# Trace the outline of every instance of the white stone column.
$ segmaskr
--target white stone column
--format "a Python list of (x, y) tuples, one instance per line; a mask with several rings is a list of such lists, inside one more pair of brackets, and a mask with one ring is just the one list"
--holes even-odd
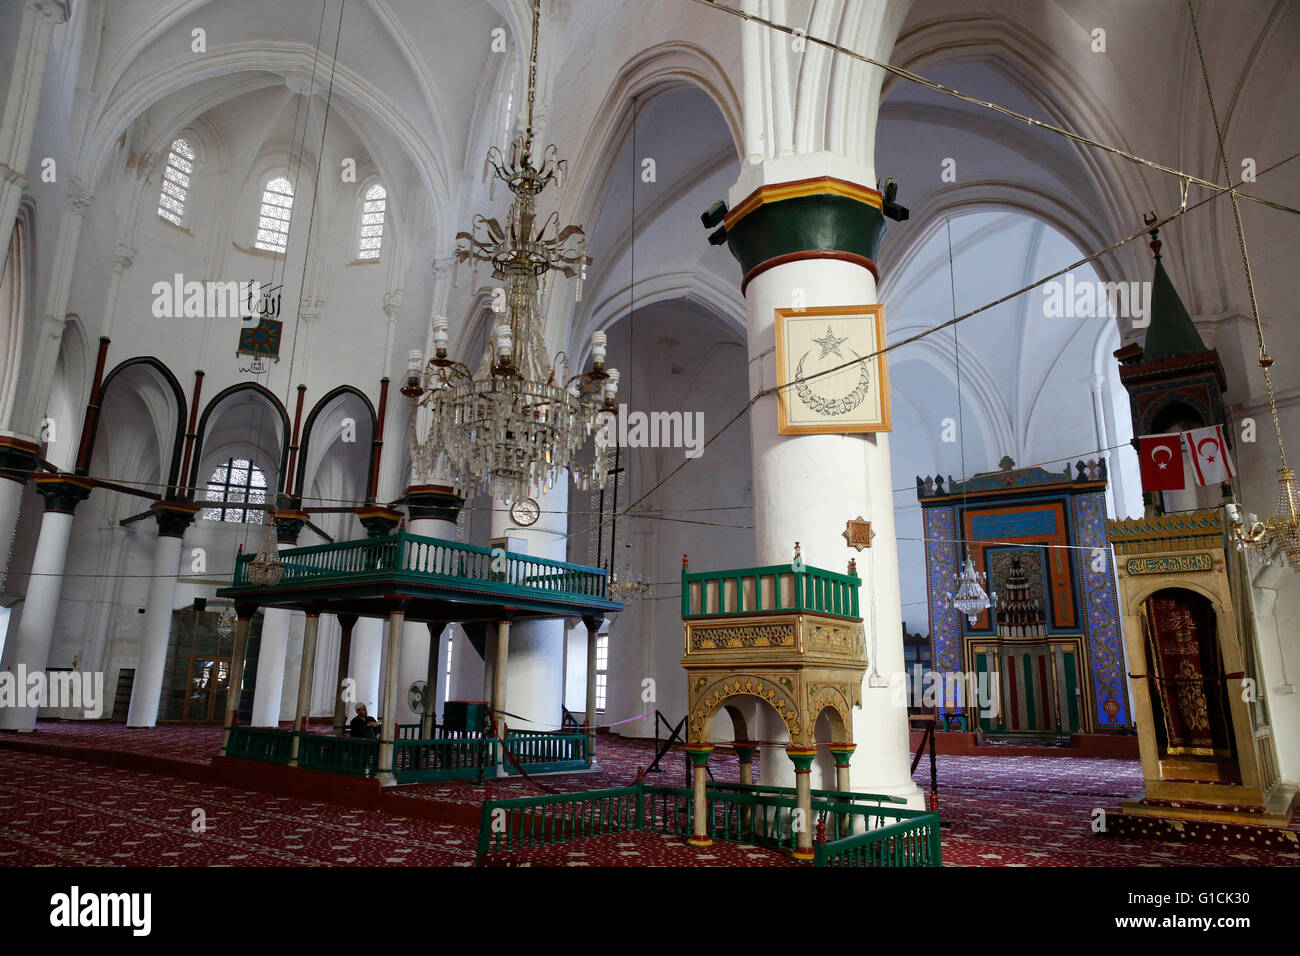
[[(510, 630), (509, 684), (510, 694), (504, 705), (505, 709), (520, 716), (510, 718), (510, 726), (517, 729), (556, 730), (562, 725), (566, 626), (563, 619), (517, 620)], [(529, 556), (558, 561), (566, 560), (566, 535), (568, 522), (568, 473), (557, 486), (538, 498), (542, 516), (533, 525), (521, 528), (515, 524), (508, 510), (502, 507), (494, 508), (492, 519), (492, 537), (522, 538), (526, 542)]]
[(267, 608), (264, 612), (261, 631), (251, 721), (252, 726), (277, 728), (280, 720), (287, 651), (292, 611), (280, 608)]
[(21, 196), (29, 184), (28, 167), (51, 36), (56, 25), (67, 21), (70, 12), (68, 0), (27, 0), (15, 42), (12, 73), (3, 79), (7, 92), (0, 120), (0, 221), (3, 241), (0, 245), (0, 272), (7, 258), (10, 230), (16, 218)]
[(498, 622), (494, 653), (494, 664), (492, 670), (492, 690), (490, 701), (493, 714), (493, 732), (498, 742), (496, 754), (496, 777), (503, 777), (506, 719), (504, 712), (506, 708), (508, 680), (508, 665), (511, 625), (511, 619), (507, 616)]
[[(158, 527), (153, 566), (140, 651), (126, 724), (130, 727), (152, 727), (156, 725), (171, 629), (173, 610), (185, 528), (190, 524), (200, 507), (181, 502), (160, 502), (153, 508)], [(238, 682), (238, 676), (232, 673), (230, 682), (232, 687)]]
[(384, 623), (382, 619), (365, 617), (357, 621), (353, 633), (349, 670), (349, 674), (355, 681), (355, 702), (348, 716), (350, 720), (355, 710), (355, 704), (364, 703), (371, 714), (378, 714), (380, 709), (379, 696), (380, 672), (383, 644)]
[[(44, 498), (45, 507), (17, 634), (8, 639), (5, 651), (6, 664), (16, 673), (21, 666), (29, 674), (46, 670), (59, 605), (68, 545), (75, 506), (88, 495), (92, 485), (88, 480), (62, 476), (47, 475), (37, 478), (38, 489)], [(37, 709), (25, 706), (0, 707), (0, 729), (29, 732), (35, 729)]]

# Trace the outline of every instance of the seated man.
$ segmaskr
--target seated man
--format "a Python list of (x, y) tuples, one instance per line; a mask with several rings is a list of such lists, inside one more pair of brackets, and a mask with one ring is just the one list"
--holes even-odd
[(356, 715), (349, 724), (349, 736), (354, 738), (369, 739), (377, 739), (380, 734), (380, 723), (368, 715), (366, 705), (363, 703), (356, 706)]

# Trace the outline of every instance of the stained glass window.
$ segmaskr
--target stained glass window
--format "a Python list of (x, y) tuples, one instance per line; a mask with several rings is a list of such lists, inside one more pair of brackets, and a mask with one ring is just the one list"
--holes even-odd
[(163, 178), (157, 212), (158, 216), (180, 227), (185, 227), (185, 213), (196, 154), (192, 144), (184, 137), (175, 139), (170, 146), (166, 164), (163, 170)]

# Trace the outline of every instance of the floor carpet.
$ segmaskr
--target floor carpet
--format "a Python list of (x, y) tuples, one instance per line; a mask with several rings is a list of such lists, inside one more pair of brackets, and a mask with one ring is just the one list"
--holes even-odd
[[(328, 865), (342, 863), (472, 864), (475, 833), (468, 828), (200, 784), (157, 774), (102, 768), (75, 760), (0, 749), (0, 864), (83, 863), (87, 865)], [(937, 757), (944, 865), (999, 866), (1236, 866), (1300, 864), (1300, 852), (1202, 843), (1108, 838), (1092, 832), (1096, 810), (1114, 809), (1143, 792), (1139, 762), (1125, 759), (941, 755)], [(719, 843), (702, 852), (655, 833), (620, 834), (512, 855), (497, 865), (784, 865), (789, 860), (768, 850)], [(212, 725), (168, 725), (150, 730), (128, 729), (119, 724), (42, 721), (36, 734), (8, 738), (64, 747), (125, 751), (191, 763), (207, 763), (219, 747), (220, 728)], [(627, 785), (653, 760), (653, 742), (601, 735), (597, 770), (492, 782), (491, 796), (498, 799)], [(477, 804), (489, 793), (486, 785), (440, 783), (397, 788), (399, 798)], [(662, 771), (645, 778), (660, 785), (685, 786), (685, 756), (679, 749), (664, 756)], [(738, 779), (735, 753), (720, 747), (709, 762), (719, 780)], [(195, 808), (207, 814), (208, 832), (196, 834), (190, 825)], [(915, 774), (919, 787), (929, 790), (928, 759)]]

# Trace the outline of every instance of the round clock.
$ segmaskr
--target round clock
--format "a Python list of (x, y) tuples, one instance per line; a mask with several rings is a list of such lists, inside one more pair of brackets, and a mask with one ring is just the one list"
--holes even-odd
[(540, 518), (540, 508), (536, 501), (531, 498), (526, 498), (512, 503), (510, 511), (511, 516), (518, 525), (524, 527), (531, 526)]

